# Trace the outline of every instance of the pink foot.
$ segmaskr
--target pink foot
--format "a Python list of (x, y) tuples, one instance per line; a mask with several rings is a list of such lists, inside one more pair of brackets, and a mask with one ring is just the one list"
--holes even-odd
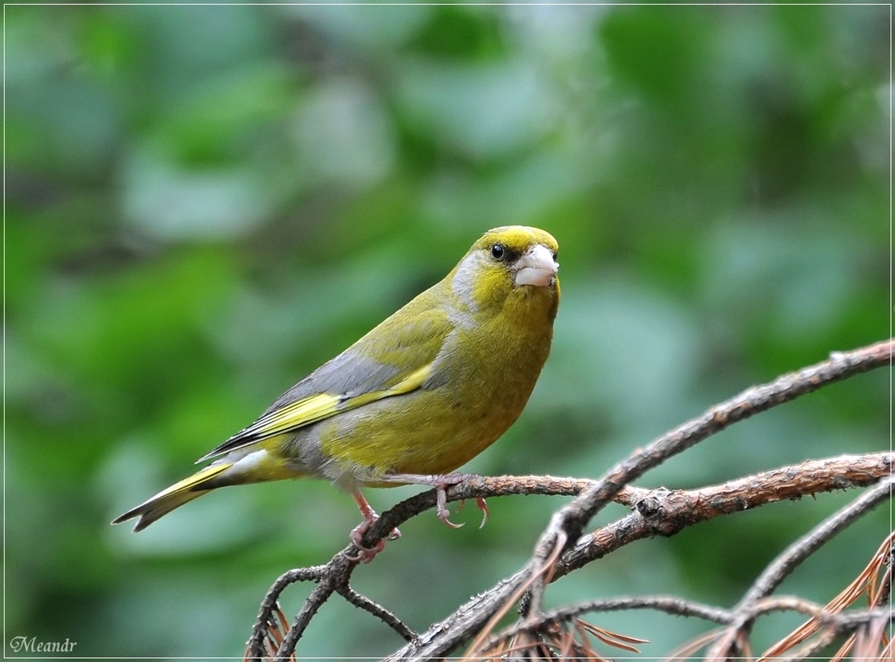
[[(380, 539), (373, 547), (366, 547), (362, 541), (365, 534), (378, 518), (376, 513), (358, 490), (353, 490), (352, 495), (365, 519), (349, 533), (349, 538), (358, 550), (358, 555), (348, 555), (348, 559), (361, 563), (369, 563), (380, 552), (385, 548), (385, 541)], [(388, 535), (388, 540), (396, 540), (401, 536), (400, 531), (395, 527)]]

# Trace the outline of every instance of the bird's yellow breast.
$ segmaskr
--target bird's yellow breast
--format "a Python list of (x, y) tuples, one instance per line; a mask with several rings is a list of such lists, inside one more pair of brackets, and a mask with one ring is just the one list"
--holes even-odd
[(520, 415), (534, 387), (549, 351), (559, 293), (556, 288), (523, 288), (509, 297), (498, 313), (486, 316), (469, 327), (457, 326), (447, 338), (433, 366), (433, 377), (417, 391), (379, 401), (321, 423), (321, 451), (359, 481), (375, 485), (377, 478), (389, 473), (442, 474), (455, 470), (481, 452), (503, 434)]

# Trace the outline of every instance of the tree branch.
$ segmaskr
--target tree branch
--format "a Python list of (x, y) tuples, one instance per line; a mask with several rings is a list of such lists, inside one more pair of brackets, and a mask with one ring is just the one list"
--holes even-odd
[[(540, 538), (530, 561), (518, 572), (465, 603), (452, 614), (417, 636), (391, 612), (355, 592), (348, 584), (356, 562), (354, 545), (349, 545), (325, 566), (287, 572), (274, 583), (263, 602), (250, 644), (250, 656), (262, 657), (265, 631), (282, 590), (295, 581), (319, 582), (279, 646), (277, 660), (287, 659), (318, 608), (335, 592), (384, 622), (409, 642), (387, 660), (422, 660), (444, 656), (479, 632), (478, 644), (486, 640), (496, 621), (493, 615), (507, 611), (526, 591), (521, 628), (542, 617), (542, 597), (549, 582), (634, 540), (653, 535), (672, 535), (685, 527), (710, 518), (777, 501), (835, 489), (867, 485), (889, 473), (895, 458), (892, 453), (837, 457), (769, 471), (713, 487), (690, 491), (646, 490), (627, 485), (670, 457), (739, 421), (827, 385), (891, 363), (893, 344), (891, 340), (850, 352), (833, 353), (828, 360), (745, 391), (655, 440), (610, 469), (598, 480), (546, 477), (474, 477), (447, 489), (448, 501), (514, 494), (544, 494), (577, 496), (555, 513)], [(363, 543), (372, 547), (404, 521), (435, 506), (435, 492), (431, 490), (405, 500), (383, 514), (366, 534)], [(637, 511), (580, 539), (587, 522), (612, 499), (635, 507)], [(755, 598), (746, 605), (745, 598), (742, 609), (733, 616), (754, 613)], [(772, 590), (777, 580), (768, 575), (767, 590)], [(806, 546), (800, 554), (808, 555), (816, 547)], [(867, 494), (880, 495), (880, 487)]]
[(858, 456), (846, 455), (835, 458), (808, 461), (771, 470), (711, 487), (688, 491), (659, 489), (649, 490), (629, 486), (619, 491), (615, 500), (636, 509), (636, 512), (586, 535), (562, 556), (554, 575), (555, 580), (636, 540), (659, 535), (669, 537), (694, 524), (716, 517), (783, 500), (791, 500), (823, 492), (870, 485), (889, 475), (895, 462), (895, 453), (879, 453)]

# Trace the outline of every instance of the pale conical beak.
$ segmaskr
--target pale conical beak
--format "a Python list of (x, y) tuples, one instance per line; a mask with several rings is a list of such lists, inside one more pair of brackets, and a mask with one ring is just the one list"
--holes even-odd
[(559, 267), (550, 250), (539, 243), (524, 253), (517, 261), (515, 265), (516, 270), (515, 285), (522, 285), (547, 286), (552, 283)]

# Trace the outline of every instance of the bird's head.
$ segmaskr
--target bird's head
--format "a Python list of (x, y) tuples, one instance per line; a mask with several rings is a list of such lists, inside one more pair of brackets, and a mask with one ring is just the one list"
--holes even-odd
[(507, 226), (489, 230), (474, 244), (449, 277), (453, 295), (468, 309), (474, 312), (502, 308), (513, 301), (527, 301), (533, 298), (552, 302), (551, 322), (559, 299), (558, 265), (556, 261), (558, 245), (554, 237), (545, 231), (536, 228), (523, 226)]

